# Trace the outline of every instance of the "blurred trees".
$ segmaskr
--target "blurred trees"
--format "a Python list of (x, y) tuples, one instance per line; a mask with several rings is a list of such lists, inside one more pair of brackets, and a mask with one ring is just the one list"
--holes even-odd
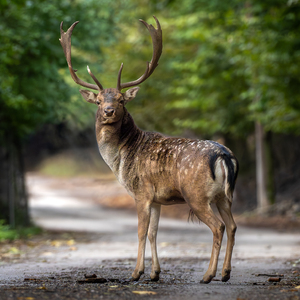
[(176, 125), (188, 128), (193, 128), (203, 134), (211, 134), (222, 133), (226, 135), (245, 137), (255, 129), (256, 143), (257, 200), (260, 209), (274, 201), (273, 170), (270, 149), (266, 136), (266, 132), (289, 133), (300, 134), (300, 96), (299, 92), (300, 80), (300, 70), (299, 66), (300, 52), (299, 42), (300, 8), (298, 1), (242, 1), (238, 0), (225, 3), (221, 1), (191, 1), (185, 1), (183, 5), (174, 1), (174, 7), (181, 11), (180, 15), (174, 13), (177, 26), (174, 36), (177, 45), (182, 45), (181, 60), (174, 60), (173, 69), (184, 76), (185, 86), (175, 90), (175, 95), (182, 98), (173, 102), (174, 107), (191, 113), (175, 119)]
[[(75, 49), (82, 39), (84, 43), (80, 46), (81, 53), (74, 51), (74, 60), (78, 65), (86, 59), (95, 60), (90, 58), (91, 53), (98, 53), (102, 52), (96, 38), (101, 33), (103, 43), (111, 43), (113, 39), (114, 21), (112, 17), (114, 8), (105, 1), (88, 1), (84, 2), (77, 1), (57, 0), (49, 2), (41, 0), (35, 1), (13, 0), (5, 0), (0, 2), (0, 134), (0, 163), (1, 167), (0, 180), (0, 219), (4, 219), (12, 225), (29, 223), (24, 178), (22, 151), (22, 141), (30, 133), (46, 123), (57, 123), (74, 115), (78, 116), (80, 123), (80, 114), (74, 114), (82, 109), (74, 104), (75, 99), (72, 100), (72, 90), (64, 79), (64, 73), (60, 68), (65, 68), (66, 64), (59, 41), (59, 25), (61, 21), (65, 20), (65, 27), (80, 18), (83, 22), (74, 39)], [(84, 38), (87, 32), (89, 39)]]
[[(300, 134), (300, 95), (299, 91), (300, 69), (300, 40), (299, 35), (300, 15), (300, 5), (297, 0), (248, 1), (234, 0), (229, 2), (218, 0), (167, 0), (85, 1), (55, 0), (50, 2), (44, 1), (5, 0), (0, 3), (0, 162), (3, 167), (0, 177), (0, 218), (8, 219), (10, 206), (11, 220), (15, 219), (13, 206), (19, 202), (26, 220), (27, 216), (22, 164), (22, 139), (45, 123), (67, 122), (70, 126), (83, 127), (93, 123), (95, 107), (87, 104), (81, 99), (77, 87), (70, 77), (59, 41), (59, 24), (63, 19), (65, 31), (76, 19), (80, 21), (72, 36), (72, 51), (73, 65), (78, 71), (78, 76), (86, 81), (92, 81), (86, 70), (87, 63), (104, 87), (115, 87), (120, 64), (124, 61), (123, 81), (135, 80), (144, 72), (147, 60), (151, 60), (152, 50), (151, 40), (147, 31), (137, 20), (141, 18), (155, 25), (153, 14), (160, 20), (163, 30), (163, 54), (155, 73), (143, 84), (138, 97), (128, 106), (139, 126), (145, 129), (161, 131), (168, 134), (193, 133), (206, 138), (220, 135), (245, 139), (255, 131), (255, 124), (262, 129), (263, 147), (260, 155), (266, 158), (265, 178), (272, 167), (272, 161), (267, 137), (270, 132)], [(273, 180), (267, 178), (265, 186)], [(268, 197), (273, 198), (271, 188)]]
[[(146, 86), (146, 92), (154, 101), (143, 102), (143, 110), (139, 110), (142, 116), (141, 123), (147, 122), (142, 111), (154, 112), (151, 120), (158, 130), (178, 132), (179, 129), (193, 131), (207, 138), (218, 135), (245, 138), (255, 131), (257, 145), (256, 149), (258, 202), (259, 206), (265, 206), (274, 201), (274, 195), (272, 157), (268, 136), (270, 132), (300, 134), (300, 70), (299, 66), (300, 52), (299, 36), (300, 14), (300, 4), (296, 1), (267, 1), (251, 0), (247, 1), (235, 0), (228, 2), (217, 0), (208, 1), (194, 0), (174, 1), (147, 1), (151, 8), (155, 10), (163, 26), (164, 40), (164, 50), (160, 65), (154, 76), (159, 79), (153, 79), (152, 87)], [(145, 14), (145, 6), (139, 10)], [(144, 38), (140, 37), (140, 43), (144, 43)], [(165, 114), (173, 116), (166, 119)], [(162, 123), (164, 129), (159, 128)]]
[(173, 1), (173, 29), (171, 34), (177, 55), (172, 63), (172, 70), (182, 78), (176, 80), (178, 88), (171, 88), (178, 100), (173, 101), (173, 106), (185, 110), (190, 110), (190, 117), (179, 118), (175, 121), (179, 126), (196, 128), (199, 132), (213, 134), (220, 132), (244, 136), (254, 130), (253, 121), (260, 121), (267, 131), (279, 132), (300, 133), (300, 96), (298, 90), (300, 77), (298, 68), (300, 56), (299, 45), (300, 5), (294, 1), (244, 1), (236, 0), (226, 4), (221, 1), (189, 1)]

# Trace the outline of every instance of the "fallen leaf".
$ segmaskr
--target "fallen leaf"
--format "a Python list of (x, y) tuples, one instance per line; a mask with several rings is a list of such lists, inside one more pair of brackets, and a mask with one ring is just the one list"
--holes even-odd
[(300, 289), (300, 285), (298, 286), (296, 286), (295, 289)]
[(53, 256), (53, 253), (48, 251), (46, 252), (44, 252), (40, 255), (43, 256)]
[(158, 293), (151, 291), (150, 291), (132, 291), (132, 293), (143, 295), (154, 295)]
[(170, 245), (171, 244), (167, 242), (163, 242), (158, 245), (161, 247), (166, 247)]
[(87, 278), (97, 278), (97, 275), (95, 274), (90, 274), (92, 275), (88, 274), (84, 274), (84, 277)]
[(73, 239), (69, 240), (65, 243), (69, 246), (73, 246), (75, 244), (75, 240)]
[(13, 254), (19, 254), (20, 252), (20, 250), (19, 249), (15, 247), (11, 247), (9, 250), (10, 253)]
[(80, 284), (91, 283), (105, 283), (108, 281), (104, 278), (88, 278), (84, 280), (78, 280), (76, 281)]
[(60, 242), (62, 241), (54, 240), (52, 241), (51, 242), (51, 246), (56, 247), (60, 247), (62, 243)]
[(38, 282), (39, 281), (43, 281), (41, 279), (35, 278), (24, 278), (24, 281), (34, 281)]
[(298, 292), (298, 289), (294, 288), (292, 289), (279, 290), (281, 291), (279, 292)]
[(284, 274), (264, 274), (258, 273), (260, 274), (255, 274), (255, 276), (260, 276), (275, 277), (284, 277)]
[(270, 277), (269, 279), (268, 277), (268, 282), (280, 282), (281, 280), (281, 278), (279, 277)]

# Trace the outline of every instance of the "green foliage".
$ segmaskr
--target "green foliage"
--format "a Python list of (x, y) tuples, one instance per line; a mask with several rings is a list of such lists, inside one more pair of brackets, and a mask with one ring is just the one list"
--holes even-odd
[(154, 25), (153, 13), (159, 18), (163, 29), (164, 48), (160, 63), (154, 74), (143, 85), (136, 100), (127, 105), (140, 127), (174, 134), (187, 129), (209, 136), (219, 132), (237, 135), (246, 135), (253, 130), (253, 121), (261, 121), (267, 130), (300, 134), (300, 94), (298, 89), (300, 82), (300, 44), (299, 40), (300, 8), (298, 1), (240, 1), (169, 0), (161, 1), (154, 0), (98, 1), (94, 0), (84, 1), (56, 0), (49, 2), (41, 0), (35, 1), (12, 0), (0, 2), (0, 139), (7, 131), (23, 136), (45, 122), (67, 122), (74, 127), (83, 127), (93, 123), (95, 106), (87, 104), (80, 97), (77, 86), (70, 77), (59, 41), (59, 24), (63, 19), (65, 31), (75, 20), (80, 20), (73, 34), (72, 43), (73, 64), (79, 77), (86, 81), (92, 82), (86, 70), (87, 63), (105, 87), (115, 87), (119, 65), (124, 61), (123, 82), (138, 78), (145, 71), (145, 62), (150, 60), (152, 53), (151, 40), (147, 30), (137, 20), (141, 18)]
[(300, 95), (298, 89), (300, 83), (299, 52), (299, 40), (298, 36), (300, 21), (299, 15), (300, 5), (296, 3), (285, 3), (280, 1), (264, 2), (254, 1), (235, 1), (229, 5), (220, 1), (213, 1), (206, 5), (203, 1), (186, 1), (179, 13), (175, 11), (180, 2), (174, 1), (173, 16), (168, 22), (173, 24), (171, 38), (177, 46), (175, 50), (175, 58), (171, 63), (171, 69), (180, 77), (174, 81), (169, 91), (175, 96), (171, 106), (182, 111), (182, 117), (174, 120), (176, 125), (186, 128), (191, 128), (211, 135), (217, 132), (230, 133), (236, 135), (248, 134), (253, 128), (253, 121), (258, 120), (262, 122), (267, 130), (278, 132), (292, 132), (300, 135)]
[[(115, 8), (110, 5), (108, 1), (81, 1), (55, 0), (50, 2), (42, 0), (34, 1), (24, 1), (14, 0), (12, 1), (1, 1), (0, 6), (0, 118), (0, 139), (4, 139), (5, 135), (13, 133), (19, 137), (22, 137), (44, 123), (58, 122), (69, 116), (69, 109), (74, 104), (69, 102), (71, 95), (75, 95), (75, 89), (70, 89), (65, 79), (65, 72), (59, 70), (66, 67), (66, 63), (61, 46), (58, 40), (59, 36), (59, 27), (61, 20), (65, 21), (64, 27), (65, 31), (76, 19), (82, 21), (76, 31), (76, 35), (73, 39), (74, 49), (74, 63), (81, 73), (82, 64), (86, 64), (85, 58), (91, 63), (97, 62), (98, 57), (90, 59), (91, 53), (101, 53), (99, 35), (100, 31), (102, 44), (109, 44), (113, 41), (114, 21), (111, 17)], [(75, 51), (79, 44), (81, 53)], [(87, 73), (85, 69), (83, 74)]]
[(15, 229), (10, 229), (9, 225), (4, 225), (4, 221), (2, 220), (0, 220), (0, 241), (7, 240), (13, 240), (18, 238), (19, 236), (19, 235)]
[(138, 16), (155, 25), (155, 21), (149, 16), (154, 13), (160, 20), (163, 30), (164, 47), (159, 66), (151, 77), (143, 84), (138, 97), (128, 107), (141, 127), (173, 134), (186, 129), (208, 136), (218, 133), (228, 133), (238, 136), (245, 136), (254, 130), (253, 121), (261, 121), (267, 131), (282, 132), (300, 134), (300, 94), (298, 90), (300, 74), (299, 61), (299, 19), (300, 4), (296, 1), (246, 1), (236, 0), (228, 2), (219, 0), (208, 1), (200, 0), (171, 1), (131, 0), (124, 12), (120, 14), (120, 23), (116, 43), (103, 48), (105, 55), (103, 66), (108, 79), (108, 86), (115, 86), (116, 76), (120, 63), (124, 61), (123, 81), (134, 80), (144, 72), (145, 62), (150, 60), (152, 52), (151, 42), (147, 30), (136, 22)]
[(21, 238), (27, 238), (37, 234), (41, 233), (41, 229), (37, 227), (29, 227), (23, 228), (11, 229), (9, 225), (5, 225), (5, 222), (2, 220), (0, 220), (0, 242), (8, 240), (15, 240)]

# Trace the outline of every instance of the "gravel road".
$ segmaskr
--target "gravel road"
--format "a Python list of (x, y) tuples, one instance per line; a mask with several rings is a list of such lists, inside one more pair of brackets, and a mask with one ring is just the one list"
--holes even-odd
[[(205, 225), (172, 219), (161, 218), (158, 236), (158, 250), (162, 270), (160, 282), (150, 282), (151, 257), (149, 243), (146, 252), (146, 268), (145, 273), (139, 282), (132, 282), (128, 280), (134, 267), (137, 250), (137, 215), (130, 211), (103, 208), (92, 200), (96, 197), (124, 193), (123, 188), (115, 181), (100, 181), (95, 185), (87, 185), (82, 179), (82, 191), (75, 196), (70, 185), (63, 181), (34, 175), (30, 175), (27, 180), (30, 193), (30, 208), (32, 217), (35, 223), (52, 233), (46, 242), (38, 243), (35, 237), (23, 247), (19, 259), (0, 263), (0, 299), (134, 299), (138, 298), (165, 299), (300, 299), (300, 263), (299, 259), (300, 233), (286, 233), (263, 229), (252, 229), (239, 226), (233, 256), (232, 278), (226, 283), (222, 283), (220, 274), (225, 252), (225, 237), (221, 251), (217, 278), (208, 285), (204, 285), (199, 282), (208, 266), (211, 251), (212, 235), (210, 231)], [(93, 274), (105, 279), (106, 283), (79, 283), (78, 280), (84, 280), (84, 274)], [(269, 277), (278, 277), (280, 282), (268, 282)]]

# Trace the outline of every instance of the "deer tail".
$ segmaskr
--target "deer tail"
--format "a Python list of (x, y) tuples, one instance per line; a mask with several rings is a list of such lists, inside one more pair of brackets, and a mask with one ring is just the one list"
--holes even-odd
[(238, 173), (239, 167), (238, 161), (237, 160), (234, 156), (229, 153), (221, 153), (223, 154), (216, 155), (211, 157), (210, 161), (210, 165), (211, 173), (213, 180), (216, 180), (216, 176), (217, 168), (222, 172), (222, 176), (220, 176), (222, 179), (222, 184), (224, 187), (224, 191), (227, 198), (232, 202), (233, 194)]

